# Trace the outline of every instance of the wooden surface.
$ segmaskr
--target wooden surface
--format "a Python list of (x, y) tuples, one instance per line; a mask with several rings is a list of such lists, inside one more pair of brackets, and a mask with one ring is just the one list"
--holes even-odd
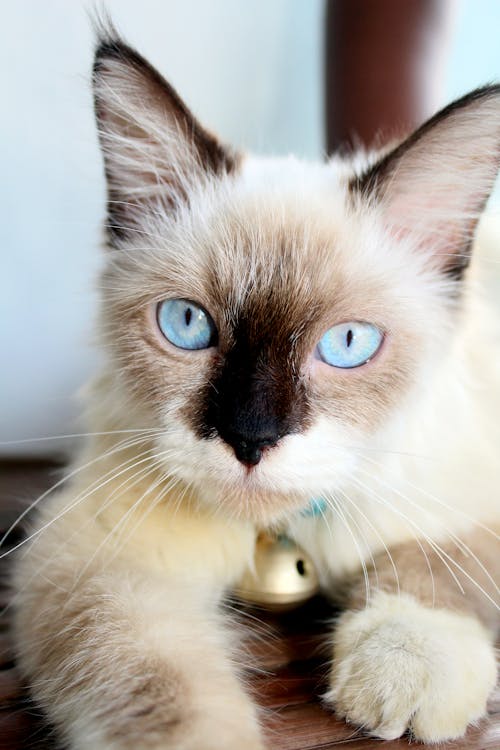
[[(381, 747), (385, 750), (408, 748), (409, 738), (382, 743), (335, 719), (332, 713), (322, 708), (320, 700), (328, 670), (328, 623), (333, 613), (324, 601), (316, 599), (303, 609), (278, 617), (253, 610), (239, 610), (248, 635), (245, 640), (245, 648), (248, 682), (257, 702), (262, 706), (262, 718), (270, 750), (330, 750), (341, 747), (359, 750)], [(31, 748), (47, 750), (56, 746), (39, 710), (30, 702), (25, 688), (18, 679), (9, 644), (9, 612), (7, 608), (0, 618), (0, 750), (27, 750)], [(7, 528), (27, 503), (58, 478), (54, 466), (27, 462), (0, 464), (0, 527)], [(464, 740), (439, 745), (442, 750), (500, 750), (500, 699), (498, 695), (490, 703), (490, 715), (479, 727), (471, 728)], [(7, 567), (3, 559), (0, 595), (2, 609), (9, 602), (6, 581)], [(12, 543), (19, 542), (21, 535), (12, 535)], [(419, 743), (411, 742), (412, 748), (422, 747)]]

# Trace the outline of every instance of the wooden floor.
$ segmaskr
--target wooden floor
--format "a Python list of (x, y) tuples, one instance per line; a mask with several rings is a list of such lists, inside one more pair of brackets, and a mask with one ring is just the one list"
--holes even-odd
[[(300, 610), (278, 618), (259, 611), (241, 610), (241, 617), (249, 634), (245, 644), (248, 657), (248, 680), (257, 701), (262, 707), (262, 717), (270, 750), (328, 750), (341, 747), (357, 750), (381, 747), (385, 750), (407, 749), (410, 739), (405, 737), (397, 741), (383, 742), (364, 736), (357, 730), (336, 719), (330, 712), (322, 708), (320, 698), (327, 672), (327, 623), (333, 614), (328, 604), (319, 598)], [(0, 618), (0, 750), (48, 749), (56, 746), (39, 710), (30, 702), (25, 688), (19, 681), (9, 645), (8, 610)], [(6, 529), (27, 503), (54, 481), (50, 466), (38, 463), (0, 463), (0, 528)], [(440, 745), (441, 750), (500, 750), (500, 695), (490, 701), (490, 716), (478, 727), (470, 729), (465, 739)], [(1, 608), (7, 604), (8, 594), (5, 584), (6, 566), (2, 560)], [(419, 743), (411, 742), (413, 748), (422, 747)]]

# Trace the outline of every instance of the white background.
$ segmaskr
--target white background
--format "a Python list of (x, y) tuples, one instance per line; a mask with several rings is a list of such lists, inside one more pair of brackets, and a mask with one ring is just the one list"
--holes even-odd
[[(77, 410), (73, 394), (95, 368), (97, 357), (91, 343), (95, 278), (100, 261), (99, 242), (104, 206), (104, 183), (94, 127), (89, 83), (93, 41), (87, 10), (94, 4), (71, 0), (26, 0), (3, 3), (0, 30), (0, 71), (2, 91), (0, 213), (0, 454), (48, 454), (65, 445), (65, 440), (18, 443), (14, 441), (73, 432)], [(110, 0), (105, 4), (121, 32), (172, 82), (196, 114), (227, 141), (262, 152), (295, 153), (311, 158), (321, 157), (323, 147), (322, 108), (323, 2), (317, 0)], [(500, 78), (500, 4), (495, 0), (464, 0), (459, 6), (446, 83), (440, 104), (482, 83)]]

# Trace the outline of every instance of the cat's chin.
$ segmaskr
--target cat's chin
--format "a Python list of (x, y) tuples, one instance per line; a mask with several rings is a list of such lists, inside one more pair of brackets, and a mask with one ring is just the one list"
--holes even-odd
[(217, 513), (263, 525), (273, 524), (301, 512), (307, 506), (312, 494), (307, 483), (291, 482), (283, 465), (279, 466), (266, 455), (259, 464), (253, 467), (246, 466), (238, 461), (232, 452), (218, 446), (210, 446), (208, 450), (199, 453), (198, 460), (182, 460), (185, 456), (180, 456), (178, 461), (169, 460), (167, 469), (170, 475), (174, 474), (189, 490), (189, 496), (205, 508), (209, 508)]
[(299, 513), (307, 506), (309, 499), (305, 493), (281, 491), (267, 487), (256, 479), (249, 476), (242, 481), (220, 483), (215, 481), (208, 481), (198, 487), (199, 491), (198, 495), (203, 498), (203, 505), (223, 514), (263, 526), (267, 526), (284, 521)]
[(219, 513), (265, 525), (289, 520), (307, 508), (312, 498), (332, 493), (351, 473), (356, 461), (356, 453), (341, 447), (344, 442), (351, 442), (352, 436), (333, 432), (326, 419), (317, 419), (305, 434), (290, 434), (276, 446), (265, 451), (259, 463), (254, 466), (248, 466), (238, 460), (232, 448), (219, 438), (200, 440), (191, 430), (183, 428), (177, 419), (177, 430), (168, 429), (157, 441), (155, 452), (166, 456), (166, 470), (192, 489), (200, 502)]

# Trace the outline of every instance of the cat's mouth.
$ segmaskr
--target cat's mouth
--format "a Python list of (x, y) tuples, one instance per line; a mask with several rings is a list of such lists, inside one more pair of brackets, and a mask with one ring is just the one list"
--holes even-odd
[(267, 526), (286, 517), (299, 512), (307, 505), (307, 498), (297, 491), (281, 490), (277, 487), (273, 487), (267, 482), (258, 476), (260, 471), (250, 470), (241, 473), (240, 480), (222, 485), (216, 484), (209, 488), (208, 484), (203, 485), (203, 499), (212, 506), (237, 518), (248, 520), (261, 526)]
[(191, 487), (196, 498), (205, 505), (234, 517), (264, 526), (271, 524), (285, 515), (297, 512), (307, 504), (309, 493), (305, 487), (298, 488), (298, 484), (291, 481), (289, 467), (278, 446), (266, 449), (257, 463), (253, 463), (239, 461), (230, 447), (221, 440), (217, 440), (205, 445), (195, 458), (184, 455), (182, 460), (176, 463), (175, 473), (186, 485)]
[(241, 460), (236, 454), (234, 448), (218, 435), (201, 441), (190, 429), (174, 432), (166, 431), (158, 444), (158, 452), (165, 452), (166, 469), (181, 481), (183, 485), (192, 488), (196, 496), (203, 504), (258, 523), (268, 523), (286, 515), (299, 512), (307, 506), (311, 498), (322, 496), (326, 490), (333, 491), (352, 472), (356, 457), (353, 451), (341, 445), (341, 435), (332, 431), (330, 423), (325, 418), (318, 418), (305, 433), (295, 433), (281, 437), (274, 445), (260, 445), (261, 454), (258, 461)]
[[(306, 506), (310, 498), (310, 492), (305, 483), (292, 482), (290, 478), (293, 473), (278, 445), (264, 449), (258, 462), (253, 463), (241, 461), (228, 446), (224, 446), (224, 459), (221, 463), (220, 476), (214, 478), (210, 501), (238, 517), (242, 517), (262, 525), (271, 524), (285, 516), (299, 512)], [(206, 483), (202, 482), (203, 490), (206, 497)], [(224, 472), (223, 464), (229, 469)]]

